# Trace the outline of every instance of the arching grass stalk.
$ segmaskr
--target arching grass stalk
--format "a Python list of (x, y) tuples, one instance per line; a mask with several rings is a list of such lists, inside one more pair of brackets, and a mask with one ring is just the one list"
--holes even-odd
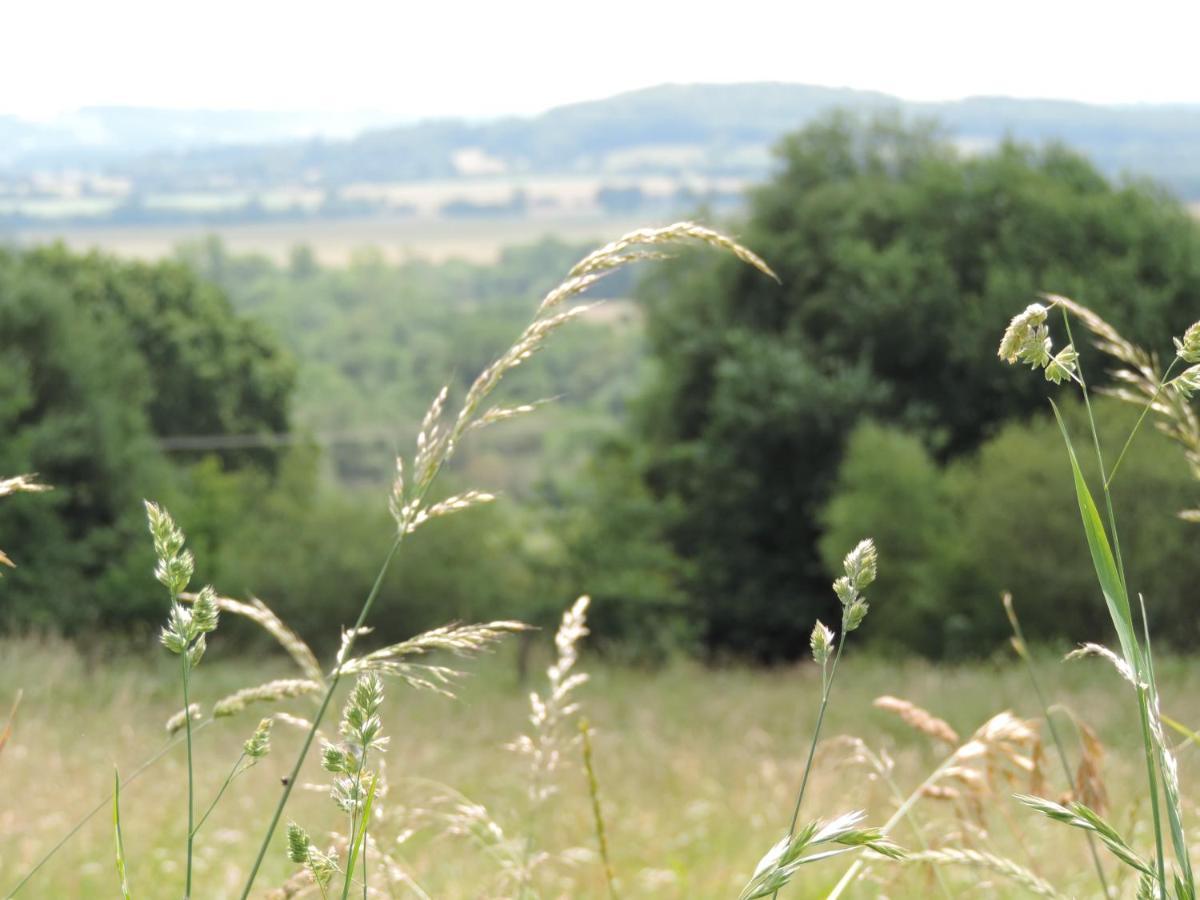
[[(971, 736), (940, 762), (938, 766), (905, 798), (884, 825), (876, 831), (885, 841), (900, 821), (908, 818), (913, 807), (928, 794), (930, 789), (944, 777), (966, 765), (985, 764), (989, 767), (1006, 759), (1012, 761), (1018, 747), (1027, 746), (1032, 742), (1034, 734), (1031, 724), (1020, 719), (1006, 711), (993, 716), (977, 728)], [(910, 724), (949, 742), (959, 742), (959, 737), (947, 724), (910, 704), (899, 701), (888, 705), (892, 707), (908, 707), (912, 714)], [(851, 885), (869, 863), (861, 856), (849, 868), (825, 900), (835, 900)], [(917, 723), (917, 713), (923, 721)]]
[(1154, 392), (1143, 408), (1124, 444), (1121, 451), (1108, 474), (1104, 485), (1106, 492), (1115, 478), (1118, 470), (1143, 422), (1158, 400), (1169, 381), (1171, 374), (1179, 361), (1179, 357), (1175, 357), (1168, 366)]
[[(841, 628), (830, 666), (830, 652), (834, 638), (830, 629), (818, 620), (811, 633), (810, 644), (814, 661), (821, 666), (822, 683), (819, 707), (801, 780), (788, 830), (788, 839), (794, 837), (823, 724), (839, 662), (843, 651), (846, 635), (860, 626), (867, 613), (869, 607), (862, 593), (875, 579), (877, 572), (877, 552), (872, 540), (868, 538), (860, 542), (843, 560), (844, 574), (834, 582), (833, 589), (842, 606)], [(778, 895), (777, 889), (771, 898)]]
[[(254, 882), (270, 845), (270, 841), (275, 831), (291, 793), (298, 780), (301, 769), (337, 687), (342, 673), (339, 666), (332, 675), (311, 726), (305, 734), (301, 746), (272, 815), (241, 895), (242, 900), (248, 900)], [(369, 615), (403, 537), (403, 531), (394, 539), (359, 615), (353, 630), (355, 634), (348, 638), (348, 650), (353, 648), (354, 640)]]
[[(853, 739), (859, 754), (871, 767), (879, 778), (887, 785), (898, 804), (904, 806), (906, 799), (892, 775), (892, 767), (875, 753), (861, 739)], [(915, 837), (922, 853), (931, 853), (932, 849), (925, 837), (924, 831), (920, 823), (912, 813), (910, 805), (905, 811), (905, 817), (912, 829)], [(952, 896), (939, 867), (935, 865), (932, 868), (942, 894), (948, 900), (952, 900)], [(912, 853), (906, 858), (911, 859)]]
[[(638, 249), (697, 242), (722, 249), (778, 281), (773, 271), (755, 254), (720, 233), (691, 222), (682, 222), (660, 228), (635, 230), (584, 257), (568, 274), (567, 278), (542, 298), (534, 317), (515, 342), (474, 379), (452, 424), (443, 423), (443, 409), (447, 396), (446, 387), (436, 396), (422, 423), (412, 464), (414, 480), (411, 489), (406, 486), (402, 461), (397, 459), (397, 477), (393, 486), (390, 506), (399, 530), (342, 649), (338, 665), (328, 683), (321, 704), (302, 743), (289, 779), (276, 805), (241, 894), (242, 900), (247, 900), (303, 764), (339, 682), (342, 668), (378, 597), (384, 579), (404, 537), (428, 519), (494, 499), (489, 495), (471, 491), (426, 507), (425, 501), (435, 480), (463, 437), (472, 430), (534, 411), (536, 404), (484, 408), (483, 404), (506, 374), (535, 354), (555, 331), (588, 310), (588, 305), (566, 305), (598, 281), (629, 264), (662, 257), (656, 249)], [(295, 847), (297, 857), (304, 848)]]
[[(264, 718), (260, 722), (252, 736), (246, 741), (240, 754), (219, 790), (203, 815), (193, 829), (193, 835), (199, 832), (224, 795), (231, 783), (239, 776), (253, 767), (270, 752), (270, 734), (273, 724), (273, 718)], [(248, 760), (249, 764), (243, 767), (243, 763)]]
[[(1038, 701), (1067, 783), (1071, 784), (1073, 779), (1071, 766), (1062, 740), (1042, 688), (1016, 613), (1011, 594), (1004, 593), (1002, 602), (1013, 632), (1012, 645), (1018, 656), (1023, 662)], [(1112, 896), (1092, 833), (1085, 832), (1091, 857), (1105, 898)]]

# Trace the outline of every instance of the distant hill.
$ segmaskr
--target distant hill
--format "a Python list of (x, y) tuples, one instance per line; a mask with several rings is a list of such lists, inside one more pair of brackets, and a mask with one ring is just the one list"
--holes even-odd
[(0, 115), (0, 167), (28, 171), (62, 165), (85, 166), (111, 162), (160, 151), (185, 151), (233, 143), (243, 144), (308, 139), (315, 136), (350, 137), (385, 122), (382, 113), (358, 112), (332, 113), (313, 111), (192, 110), (119, 106), (87, 107), (40, 122), (9, 115)]
[(766, 165), (766, 149), (779, 137), (829, 110), (840, 108), (871, 112), (891, 109), (939, 120), (953, 135), (969, 143), (994, 142), (1008, 134), (1024, 140), (1062, 140), (1082, 150), (1115, 175), (1126, 168), (1162, 179), (1191, 193), (1200, 191), (1200, 106), (1097, 106), (1067, 101), (978, 97), (949, 103), (909, 103), (881, 93), (777, 83), (731, 85), (665, 85), (557, 108), (530, 119), (512, 118), (474, 124), (450, 119), (368, 132), (349, 141), (312, 140), (265, 147), (232, 146), (140, 160), (127, 171), (181, 180), (218, 169), (247, 178), (297, 179), (317, 169), (324, 181), (403, 180), (464, 175), (454, 155), (465, 148), (478, 149), (511, 172), (647, 171), (676, 172), (685, 169), (751, 175)]
[[(14, 119), (0, 119), (0, 221), (76, 219), (154, 222), (180, 219), (356, 215), (385, 211), (426, 215), (433, 200), (413, 194), (411, 185), (438, 182), (440, 209), (449, 215), (508, 214), (536, 207), (568, 206), (559, 183), (537, 195), (537, 179), (590, 179), (583, 188), (594, 205), (635, 210), (642, 203), (728, 202), (746, 182), (761, 179), (771, 168), (770, 147), (783, 135), (835, 108), (871, 113), (887, 111), (937, 120), (967, 150), (985, 149), (1007, 136), (1033, 142), (1060, 140), (1089, 155), (1107, 174), (1155, 178), (1185, 200), (1200, 198), (1200, 106), (1099, 106), (1067, 101), (979, 97), (944, 103), (913, 103), (875, 92), (779, 83), (663, 85), (554, 109), (537, 116), (483, 121), (439, 120), (364, 131), (353, 138), (287, 138), (298, 129), (319, 130), (310, 115), (261, 113), (199, 113), (159, 110), (90, 110), (77, 122), (23, 128)], [(105, 140), (86, 143), (80, 122), (101, 122)], [(62, 181), (65, 163), (71, 163), (71, 181)]]

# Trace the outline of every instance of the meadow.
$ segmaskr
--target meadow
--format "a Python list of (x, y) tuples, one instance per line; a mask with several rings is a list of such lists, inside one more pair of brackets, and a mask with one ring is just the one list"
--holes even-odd
[[(819, 676), (812, 663), (769, 670), (669, 662), (655, 671), (624, 668), (583, 654), (581, 667), (592, 675), (577, 697), (592, 726), (595, 766), (620, 897), (734, 898), (762, 853), (785, 826), (815, 715)], [(0, 814), (0, 888), (5, 890), (82, 815), (110, 792), (114, 765), (127, 773), (167, 741), (162, 723), (179, 708), (173, 666), (161, 653), (134, 649), (120, 653), (37, 639), (10, 639), (0, 643), (0, 699), (25, 690), (11, 740), (0, 755), (0, 796), (11, 799)], [(471, 667), (455, 701), (394, 686), (383, 718), (392, 742), (385, 759), (390, 786), (380, 843), (389, 844), (411, 827), (418, 831), (394, 849), (407, 873), (429, 897), (490, 897), (499, 867), (467, 839), (452, 835), (420, 810), (451, 794), (429, 783), (443, 784), (486, 806), (507, 831), (522, 835), (529, 803), (521, 759), (503, 747), (528, 727), (526, 689), (541, 688), (540, 672), (518, 684), (510, 645)], [(992, 661), (950, 667), (889, 660), (847, 653), (829, 713), (811, 787), (811, 810), (865, 809), (879, 823), (896, 807), (890, 788), (867, 765), (853, 760), (846, 738), (855, 736), (895, 761), (894, 781), (906, 795), (943, 759), (947, 747), (871, 703), (882, 694), (900, 695), (941, 717), (963, 736), (1003, 709), (1035, 720), (1041, 715), (1024, 668), (1002, 654)], [(1052, 882), (1065, 897), (1096, 894), (1083, 834), (1045, 821), (1007, 796), (1029, 785), (999, 778), (982, 798), (982, 819), (965, 802), (929, 796), (913, 809), (930, 845), (978, 847), (1010, 858)], [(1065, 663), (1048, 653), (1037, 661), (1049, 698), (1092, 726), (1107, 749), (1101, 772), (1110, 803), (1105, 815), (1138, 844), (1150, 840), (1133, 699), (1120, 692), (1116, 675), (1100, 661)], [(180, 746), (122, 792), (122, 819), (136, 897), (178, 897), (185, 757)], [(235, 897), (300, 733), (276, 728), (274, 753), (238, 781), (212, 819), (196, 872), (205, 898)], [(606, 892), (578, 747), (561, 765), (548, 815), (535, 825), (538, 844), (557, 856), (538, 881), (540, 897), (603, 897)], [(26, 889), (29, 897), (98, 897), (114, 895), (111, 811), (107, 805)], [(882, 862), (848, 896), (923, 897), (941, 895), (933, 872), (925, 865)], [(199, 691), (202, 704), (239, 687), (289, 673), (287, 659), (256, 661), (217, 653)], [(1186, 660), (1158, 661), (1165, 711), (1182, 722), (1200, 722), (1200, 669)], [(938, 871), (953, 896), (1029, 896), (1028, 889), (976, 867), (942, 866)], [(232, 759), (259, 717), (253, 709), (198, 733), (197, 752), (211, 759)], [(835, 861), (803, 868), (788, 897), (822, 897), (849, 864)], [(294, 874), (279, 837), (261, 878), (262, 896)], [(328, 805), (327, 792), (297, 792), (289, 816), (318, 822)], [(216, 793), (225, 771), (203, 769), (196, 788), (203, 799)], [(1067, 787), (1050, 756), (1043, 759), (1052, 797)], [(1179, 754), (1185, 783), (1197, 775), (1195, 747)], [(904, 847), (919, 846), (910, 823), (894, 832)], [(326, 782), (314, 753), (303, 780)], [(398, 883), (381, 896), (417, 897), (417, 889)], [(311, 716), (313, 703), (293, 700), (282, 708)], [(1065, 713), (1059, 715), (1073, 754), (1076, 740)], [(550, 660), (549, 636), (541, 635), (541, 660)]]
[[(0, 480), (0, 494), (46, 494), (16, 499), (1, 561), (11, 586), (0, 688), (13, 705), (0, 737), (0, 875), (22, 896), (339, 897), (711, 897), (1131, 896), (1194, 900), (1189, 797), (1199, 672), (1188, 659), (1192, 555), (1160, 555), (1200, 513), (1179, 507), (1200, 477), (1200, 423), (1189, 401), (1200, 386), (1200, 323), (1176, 324), (1185, 301), (1161, 292), (1175, 352), (1167, 361), (1098, 311), (1061, 295), (1028, 293), (1026, 275), (985, 279), (998, 292), (980, 322), (961, 322), (960, 289), (941, 292), (925, 317), (891, 293), (878, 374), (861, 367), (872, 337), (844, 348), (859, 359), (853, 379), (814, 369), (803, 344), (781, 346), (780, 293), (792, 286), (749, 247), (696, 222), (636, 230), (583, 256), (544, 294), (504, 350), (448, 342), (471, 360), (466, 378), (441, 382), (370, 502), (346, 495), (336, 520), (296, 496), (295, 460), (261, 459), (260, 478), (240, 478), (213, 456), (166, 479), (154, 459), (83, 444), (89, 472), (62, 468), (69, 494), (26, 473)], [(645, 333), (659, 355), (658, 388), (639, 399), (649, 450), (608, 441), (608, 465), (643, 465), (640, 495), (592, 483), (598, 517), (574, 532), (574, 562), (520, 526), (489, 547), (493, 484), (459, 454), (480, 429), (541, 415), (525, 364), (566, 331), (595, 344), (585, 292), (616, 272), (686, 251), (662, 272), (687, 279), (667, 304), (647, 307)], [(252, 391), (221, 404), (236, 435), (244, 403), (256, 423), (284, 422), (290, 371), (263, 334), (218, 329), (223, 303), (182, 264), (126, 270), (89, 256), (79, 298), (90, 313), (117, 299), (110, 347), (82, 361), (99, 370), (121, 354), (119, 326), (131, 326), (130, 358), (147, 346), (163, 369), (219, 396), (227, 364)], [(58, 248), (13, 265), (19, 378), (12, 421), (28, 428), (34, 395), (77, 382), (54, 377), (95, 343), (52, 283), (80, 263)], [(927, 437), (849, 428), (882, 408), (895, 349), (902, 372), (954, 413), (964, 446), (1008, 440), (982, 397), (1010, 403), (1013, 418), (1051, 407), (987, 464), (1016, 477), (990, 492), (976, 467), (939, 470), (930, 451), (952, 447), (949, 416)], [(250, 580), (210, 565), (266, 550), (261, 560), (288, 577), (263, 591), (296, 632), (250, 594), (220, 594)], [(75, 561), (58, 554), (70, 501), (90, 502), (99, 531)], [(985, 579), (981, 556), (995, 556), (1009, 581), (1029, 562), (1035, 575), (1016, 588), (1037, 652), (1028, 647), (1009, 599)], [(132, 435), (176, 434), (188, 392), (128, 424)], [(440, 557), (412, 533), (446, 517), (483, 526), (449, 538)], [(466, 613), (428, 572), (476, 570)], [(526, 599), (520, 608), (495, 602), (488, 554), (521, 571), (504, 595)], [(1078, 171), (1079, 161), (1052, 155), (1023, 171), (1035, 182)], [(1180, 471), (1161, 479), (1144, 462), (1165, 453), (1136, 435), (1155, 427)], [(220, 340), (201, 340), (146, 299), (171, 301)], [(153, 371), (129, 368), (97, 402), (122, 400)], [(714, 345), (720, 350), (711, 412), (696, 404)], [(95, 494), (117, 464), (146, 464), (108, 497)], [(301, 257), (284, 273), (296, 290), (323, 277)], [(355, 576), (322, 562), (328, 545), (353, 552)], [(1200, 236), (1176, 207), (1166, 208), (1184, 249)], [(1110, 196), (1122, 209), (1133, 198), (1156, 223), (1159, 198)], [(936, 413), (921, 387), (912, 393), (914, 420)], [(657, 541), (669, 533), (691, 557), (681, 566)], [(962, 527), (978, 510), (1008, 535)], [(818, 299), (861, 324), (836, 289)], [(346, 274), (382, 286), (386, 271), (369, 265)], [(414, 563), (424, 574), (397, 594), (394, 577)], [(37, 581), (37, 567), (66, 576), (59, 591)], [(31, 446), (59, 450), (49, 427), (33, 433)], [(45, 333), (78, 341), (34, 353)], [(881, 261), (856, 247), (848, 272)], [(296, 521), (313, 523), (315, 541), (296, 540)], [(1026, 380), (997, 392), (1000, 371)], [(769, 220), (775, 194), (755, 194)], [(735, 269), (705, 270), (704, 253)], [(352, 341), (351, 371), (368, 359)], [(575, 588), (598, 583), (595, 605)], [(954, 314), (954, 342), (937, 338)], [(547, 534), (573, 525), (547, 518)], [(550, 479), (528, 492), (554, 494)]]

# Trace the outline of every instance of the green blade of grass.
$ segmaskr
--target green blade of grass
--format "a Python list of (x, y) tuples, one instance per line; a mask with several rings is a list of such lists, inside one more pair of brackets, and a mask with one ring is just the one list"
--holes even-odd
[(348, 856), (342, 898), (346, 900), (353, 878), (356, 862), (365, 839), (369, 823), (371, 810), (378, 782), (378, 774), (372, 777), (371, 784), (364, 802), (361, 823), (351, 845)]
[(1162, 722), (1182, 736), (1192, 742), (1200, 746), (1200, 735), (1181, 723), (1165, 714), (1160, 713), (1160, 718)]
[(1153, 731), (1158, 751), (1160, 768), (1162, 772), (1165, 803), (1177, 865), (1182, 869), (1182, 880), (1177, 874), (1176, 882), (1187, 890), (1177, 890), (1177, 896), (1183, 900), (1189, 900), (1195, 896), (1194, 876), (1190, 859), (1190, 852), (1182, 822), (1182, 804), (1179, 792), (1177, 770), (1162, 732), (1160, 707), (1152, 655), (1150, 634), (1144, 597), (1139, 594), (1139, 599), (1144, 633), (1146, 666), (1151, 692), (1150, 714), (1158, 721)]
[(1109, 610), (1125, 660), (1134, 672), (1143, 675), (1141, 657), (1134, 627), (1128, 595), (1097, 507), (1081, 471), (1072, 442), (1058, 407), (1050, 401), (1068, 451), (1080, 513), (1095, 572)]
[(125, 900), (131, 900), (131, 894), (128, 884), (120, 818), (120, 783), (119, 772), (114, 771), (113, 816), (116, 851), (116, 868), (119, 879), (122, 896)]

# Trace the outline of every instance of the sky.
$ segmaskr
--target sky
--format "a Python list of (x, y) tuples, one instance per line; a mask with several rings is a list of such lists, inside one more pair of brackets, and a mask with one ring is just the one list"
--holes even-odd
[(1200, 102), (1200, 83), (1195, 64), (1200, 5), (1192, 0), (1127, 2), (890, 0), (886, 2), (755, 0), (705, 4), (672, 0), (513, 0), (482, 2), (325, 0), (191, 0), (6, 0), (0, 36), (0, 112), (45, 119), (89, 104), (301, 110), (376, 110), (401, 118), (522, 114), (665, 82), (788, 81), (879, 90), (913, 100), (940, 100), (980, 94), (1064, 98), (1103, 103)]

